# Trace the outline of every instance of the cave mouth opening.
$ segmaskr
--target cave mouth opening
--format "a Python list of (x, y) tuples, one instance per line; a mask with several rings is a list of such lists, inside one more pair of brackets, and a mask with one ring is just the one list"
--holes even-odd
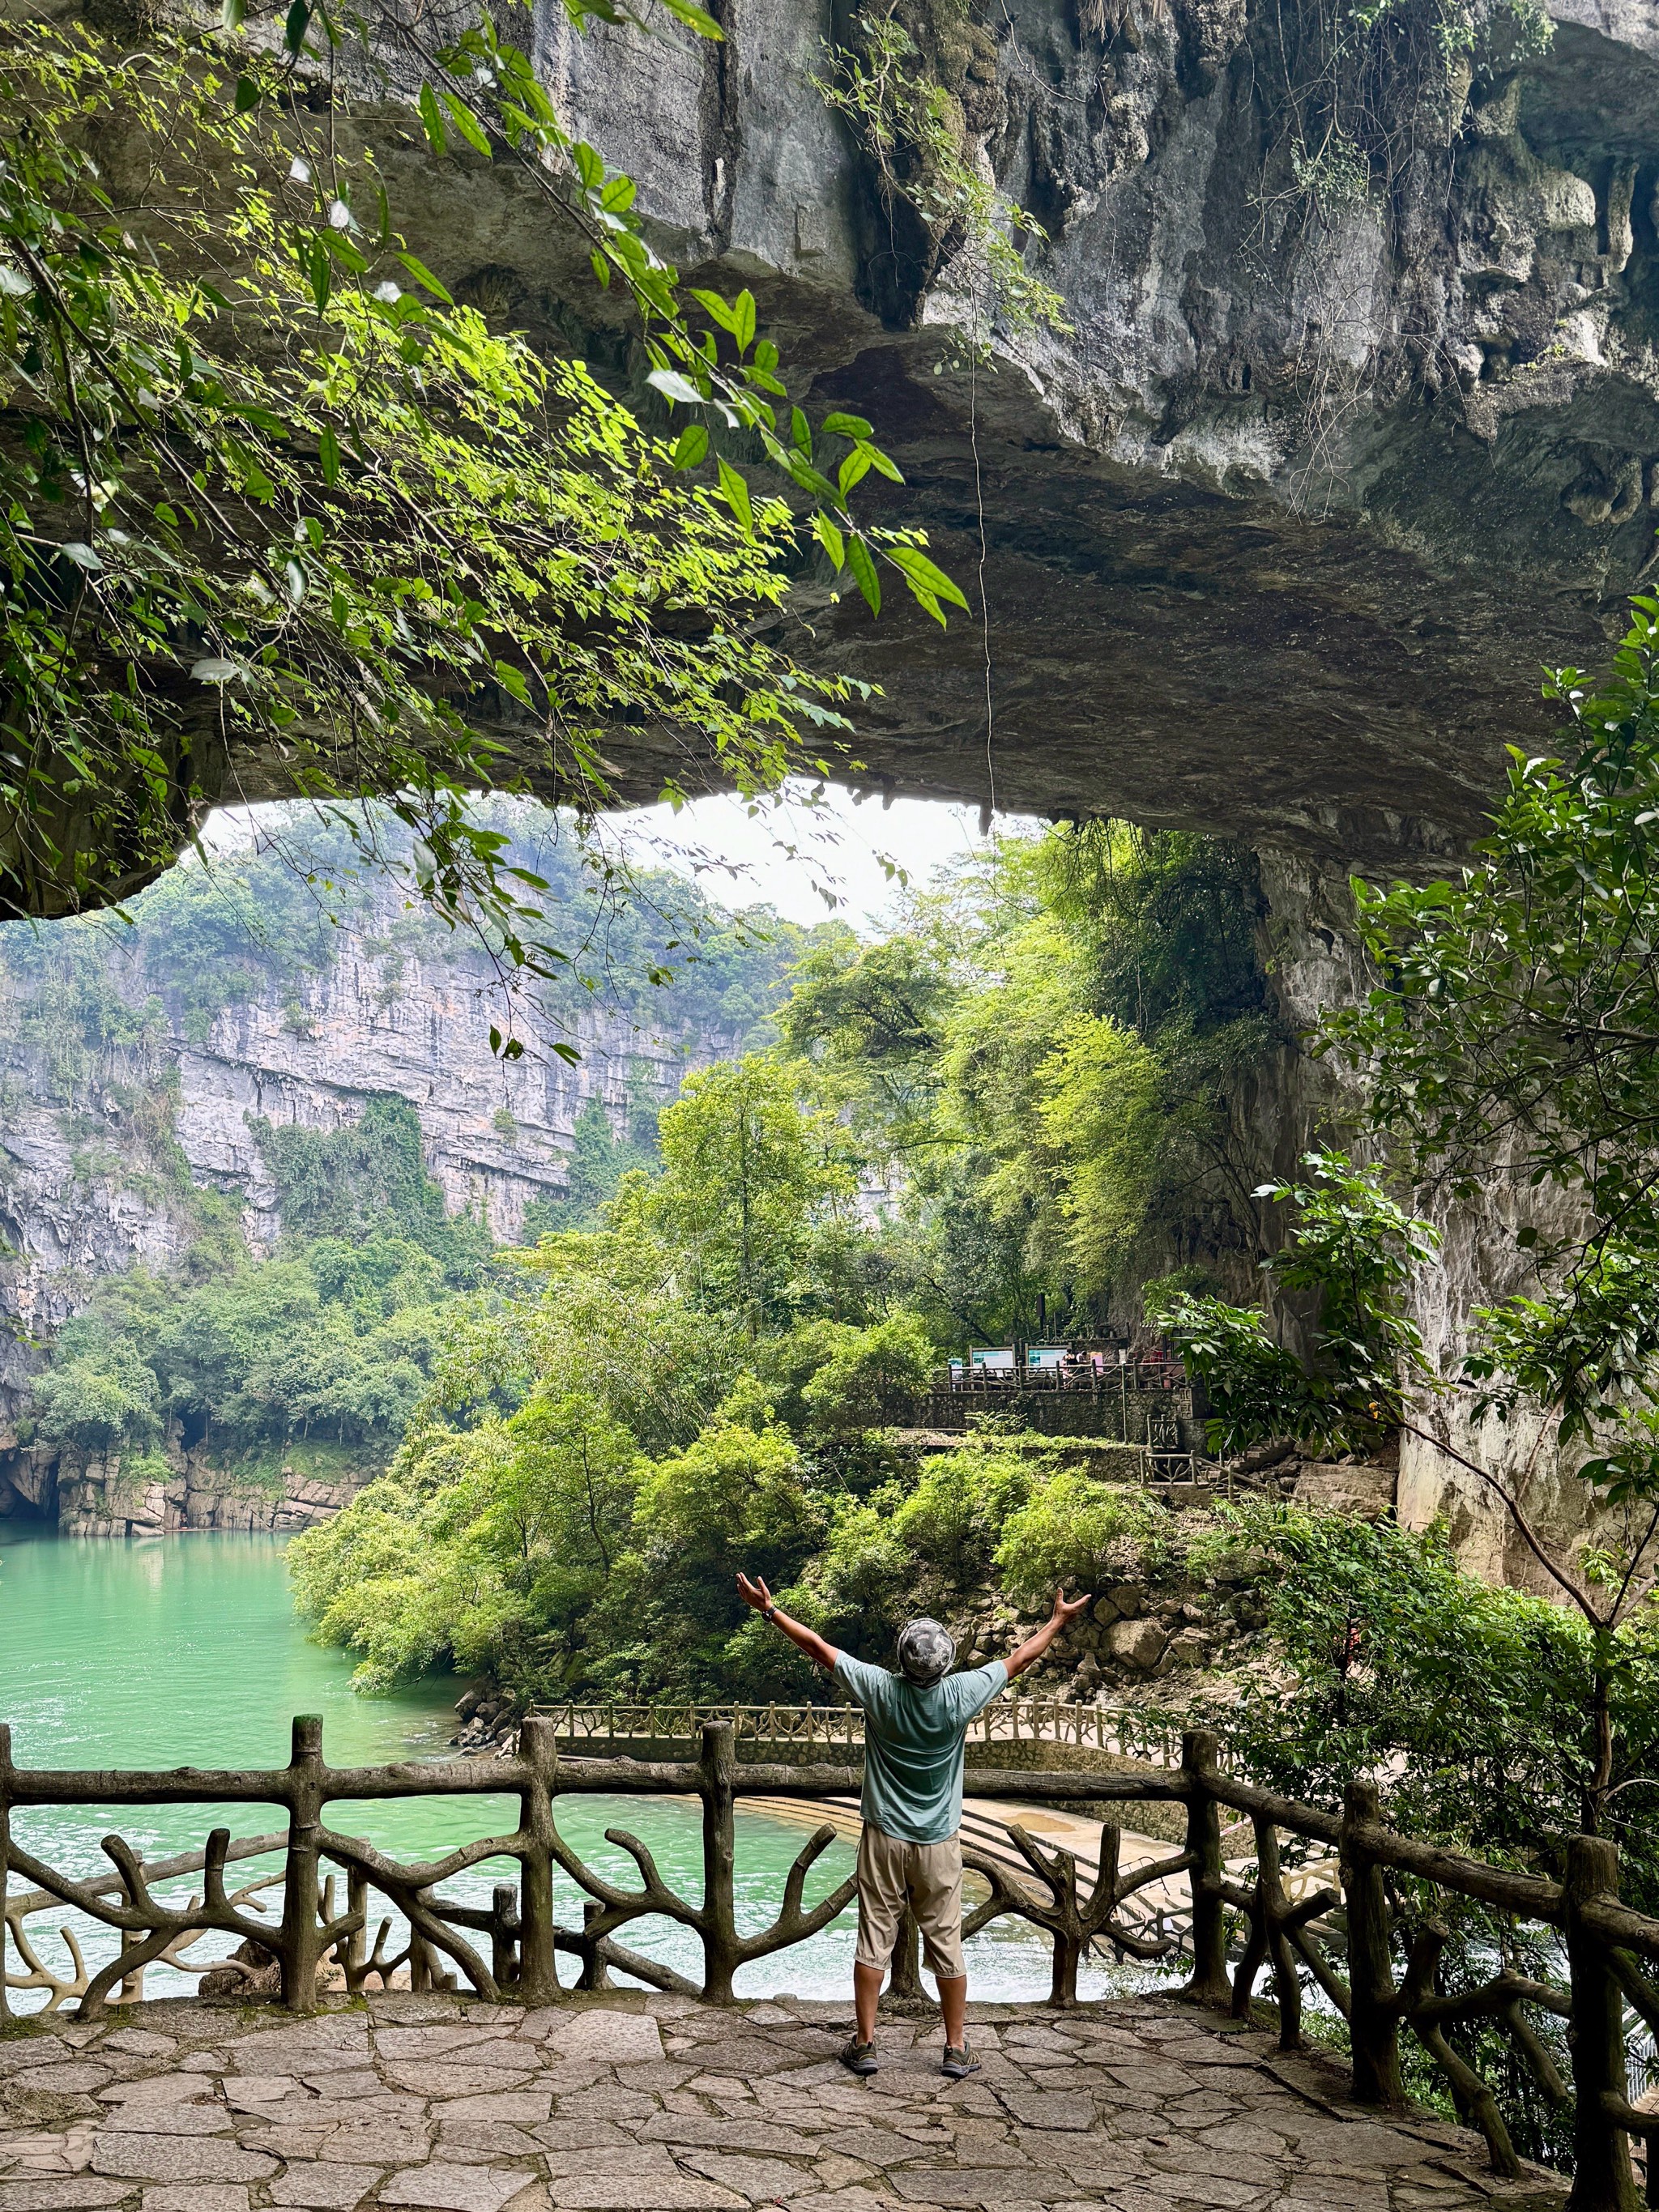
[(38, 1501), (10, 1481), (3, 1473), (0, 1471), (0, 1538), (9, 1530), (33, 1529), (55, 1523), (57, 1516), (54, 1483)]

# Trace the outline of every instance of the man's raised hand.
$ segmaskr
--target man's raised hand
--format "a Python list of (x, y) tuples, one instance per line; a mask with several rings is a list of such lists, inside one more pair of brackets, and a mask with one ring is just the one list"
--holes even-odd
[(744, 1573), (738, 1572), (737, 1581), (740, 1595), (749, 1606), (758, 1611), (763, 1611), (771, 1607), (773, 1602), (770, 1592), (763, 1577), (757, 1577), (751, 1582)]
[(1091, 1603), (1093, 1593), (1086, 1593), (1073, 1600), (1066, 1600), (1062, 1588), (1056, 1591), (1052, 1617), (1056, 1623), (1062, 1626), (1067, 1624)]

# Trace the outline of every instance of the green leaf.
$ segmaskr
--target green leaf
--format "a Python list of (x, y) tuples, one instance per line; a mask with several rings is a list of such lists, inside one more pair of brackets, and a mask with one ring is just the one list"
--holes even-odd
[(838, 575), (847, 564), (846, 541), (839, 527), (820, 511), (812, 517), (812, 526), (814, 534), (829, 556)]
[(446, 151), (447, 139), (436, 98), (430, 83), (422, 82), (417, 97), (417, 108), (428, 141), (436, 155), (442, 155)]
[(810, 461), (812, 453), (812, 441), (810, 426), (804, 412), (799, 406), (793, 406), (791, 419), (791, 433), (792, 441), (798, 450)]
[(672, 464), (677, 469), (687, 470), (696, 467), (707, 455), (709, 442), (708, 430), (702, 423), (690, 425), (682, 433), (673, 450)]
[(261, 89), (255, 80), (245, 75), (238, 78), (234, 94), (234, 112), (239, 115), (247, 113), (258, 106), (262, 96)]
[(838, 485), (841, 496), (844, 500), (868, 471), (871, 464), (867, 452), (855, 450), (844, 457), (838, 471)]
[(833, 412), (825, 418), (821, 427), (822, 434), (827, 435), (840, 435), (855, 438), (868, 437), (872, 429), (872, 424), (862, 416), (843, 412)]
[(284, 42), (287, 52), (297, 57), (303, 48), (311, 17), (311, 9), (307, 0), (293, 0), (286, 16)]
[(848, 540), (847, 548), (848, 563), (872, 613), (879, 615), (881, 601), (879, 580), (866, 544), (861, 537), (854, 535)]
[(747, 534), (752, 538), (754, 534), (754, 520), (750, 496), (745, 479), (722, 457), (717, 457), (720, 489), (733, 514)]
[(693, 288), (690, 295), (719, 325), (735, 336), (738, 319), (736, 312), (720, 295), (706, 289)]
[(731, 327), (740, 353), (746, 351), (754, 340), (757, 328), (757, 307), (752, 294), (745, 289), (733, 305), (734, 319)]
[(678, 371), (665, 368), (652, 371), (646, 379), (647, 384), (663, 394), (669, 401), (691, 404), (701, 404), (704, 395), (685, 377)]
[(692, 0), (663, 0), (663, 4), (672, 15), (703, 37), (717, 41), (723, 41), (724, 33), (716, 21)]
[(490, 158), (490, 149), (488, 138), (467, 104), (463, 100), (446, 93), (441, 95), (443, 110), (451, 125), (470, 147), (486, 159)]
[(504, 1037), (499, 1028), (492, 1024), (489, 1031), (489, 1039), (491, 1054), (505, 1060), (515, 1060), (522, 1057), (524, 1050), (523, 1042), (516, 1037)]
[(447, 307), (454, 304), (451, 294), (426, 266), (414, 255), (405, 252), (396, 256), (399, 262), (423, 289)]
[(915, 546), (900, 544), (889, 549), (889, 558), (903, 572), (914, 592), (928, 593), (969, 612), (969, 603), (955, 582)]
[(222, 27), (228, 33), (233, 33), (241, 27), (246, 15), (246, 0), (223, 0), (222, 13)]
[(325, 483), (331, 487), (340, 480), (341, 454), (337, 437), (331, 428), (325, 426), (319, 438), (319, 461)]
[(324, 243), (319, 240), (313, 242), (307, 261), (307, 273), (317, 310), (319, 314), (326, 308), (331, 293), (332, 265), (330, 255)]

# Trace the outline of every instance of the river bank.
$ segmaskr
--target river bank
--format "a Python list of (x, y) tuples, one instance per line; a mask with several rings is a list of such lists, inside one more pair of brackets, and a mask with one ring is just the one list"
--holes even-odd
[(316, 1446), (294, 1447), (263, 1462), (226, 1467), (201, 1448), (186, 1449), (173, 1440), (163, 1451), (134, 1455), (88, 1453), (66, 1445), (20, 1444), (14, 1434), (0, 1436), (0, 1538), (45, 1529), (79, 1538), (149, 1537), (203, 1531), (272, 1535), (297, 1533), (336, 1516), (380, 1469), (357, 1452)]

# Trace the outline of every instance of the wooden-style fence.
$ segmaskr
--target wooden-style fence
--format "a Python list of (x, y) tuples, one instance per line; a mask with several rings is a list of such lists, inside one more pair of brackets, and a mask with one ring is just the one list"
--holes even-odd
[[(696, 1760), (561, 1759), (550, 1716), (526, 1719), (514, 1755), (343, 1770), (325, 1763), (319, 1720), (295, 1720), (289, 1765), (271, 1771), (58, 1771), (16, 1769), (0, 1729), (0, 1910), (12, 1945), (40, 1911), (68, 1905), (119, 1936), (120, 1953), (70, 1990), (82, 2017), (95, 2017), (152, 1962), (180, 1960), (200, 1930), (234, 1938), (252, 1957), (234, 1968), (252, 1982), (270, 1959), (283, 2005), (304, 2013), (331, 1983), (353, 1995), (404, 1971), (416, 1988), (465, 1984), (482, 1999), (540, 2005), (559, 2001), (558, 1953), (575, 1958), (579, 1987), (602, 1988), (614, 1968), (653, 1986), (727, 2003), (738, 1968), (810, 1938), (851, 1902), (850, 1881), (806, 1907), (804, 1884), (835, 1831), (819, 1826), (787, 1871), (777, 1917), (757, 1935), (741, 1934), (735, 1912), (736, 1802), (745, 1795), (822, 1799), (860, 1787), (857, 1763), (739, 1761), (730, 1722), (705, 1723)], [(971, 1850), (963, 1854), (990, 1890), (964, 1923), (969, 1932), (1009, 1914), (1045, 1930), (1053, 1947), (1052, 2002), (1073, 2002), (1080, 1960), (1097, 1944), (1145, 1960), (1173, 1951), (1127, 1926), (1119, 1910), (1136, 1893), (1182, 1876), (1189, 1892), (1188, 1996), (1249, 2018), (1258, 1980), (1269, 1975), (1282, 2050), (1301, 2047), (1304, 1984), (1316, 1984), (1347, 2026), (1355, 2100), (1385, 2111), (1404, 2104), (1401, 2033), (1413, 2034), (1486, 2136), (1495, 2173), (1519, 2172), (1496, 2094), (1453, 2038), (1460, 2026), (1486, 2021), (1507, 2033), (1548, 2100), (1571, 2108), (1574, 2158), (1571, 2212), (1636, 2212), (1631, 2136), (1659, 2136), (1659, 2113), (1632, 2106), (1627, 2065), (1627, 2014), (1659, 2027), (1659, 1923), (1620, 1904), (1615, 1847), (1599, 1836), (1570, 1839), (1562, 1881), (1497, 1868), (1401, 1834), (1382, 1821), (1373, 1786), (1354, 1784), (1340, 1815), (1276, 1796), (1224, 1770), (1215, 1735), (1190, 1731), (1176, 1766), (1078, 1774), (971, 1765), (968, 1790), (1008, 1799), (1175, 1804), (1184, 1809), (1184, 1844), (1165, 1859), (1124, 1872), (1117, 1827), (1104, 1824), (1096, 1879), (1081, 1882), (1075, 1856), (1012, 1829), (1033, 1877), (1027, 1884)], [(11, 1814), (34, 1807), (220, 1802), (281, 1807), (283, 1834), (234, 1840), (222, 1826), (191, 1859), (147, 1867), (118, 1835), (105, 1839), (112, 1875), (76, 1881), (36, 1859), (11, 1837)], [(671, 1889), (643, 1842), (620, 1828), (606, 1832), (637, 1868), (637, 1888), (588, 1868), (559, 1832), (559, 1799), (593, 1792), (695, 1796), (702, 1805), (703, 1893), (696, 1905)], [(404, 1865), (325, 1824), (331, 1802), (516, 1794), (518, 1826), (424, 1864)], [(1449, 1936), (1427, 1899), (1473, 1899), (1521, 1928), (1551, 1932), (1562, 1970), (1554, 1982), (1501, 1967), (1478, 1987), (1447, 1993), (1437, 1972)], [(700, 1982), (623, 1945), (620, 1930), (659, 1914), (694, 1932), (703, 1955)], [(228, 1892), (226, 1867), (278, 1846), (283, 1854), (279, 1922), (253, 1913), (246, 1890)], [(493, 1858), (518, 1862), (518, 1881), (497, 1885), (487, 1909), (444, 1899), (440, 1885)], [(1291, 1856), (1312, 1851), (1332, 1869), (1327, 1884), (1293, 1898), (1285, 1873)], [(1561, 2078), (1535, 2023), (1540, 2013), (1566, 2021), (1571, 2081)], [(1252, 1823), (1256, 1850), (1245, 1863), (1224, 1858), (1224, 1814)], [(581, 1926), (562, 1925), (555, 1911), (558, 1871), (583, 1895)], [(154, 1894), (162, 1876), (200, 1871), (201, 1894), (175, 1904)], [(389, 1917), (369, 1936), (374, 1893), (406, 1923), (406, 1935), (388, 1950)], [(895, 1972), (900, 1992), (921, 1988), (908, 1946)], [(4, 1987), (39, 1986), (33, 1975), (5, 1972)]]
[[(730, 1725), (740, 1748), (754, 1744), (833, 1751), (859, 1749), (863, 1744), (864, 1712), (854, 1705), (721, 1705), (661, 1700), (647, 1703), (541, 1702), (532, 1710), (552, 1723), (561, 1745), (696, 1742), (704, 1726), (715, 1722)], [(1015, 1742), (1047, 1743), (1094, 1748), (1166, 1765), (1179, 1759), (1180, 1723), (1155, 1711), (1068, 1703), (1057, 1698), (1007, 1695), (993, 1701), (968, 1726), (968, 1746)]]

